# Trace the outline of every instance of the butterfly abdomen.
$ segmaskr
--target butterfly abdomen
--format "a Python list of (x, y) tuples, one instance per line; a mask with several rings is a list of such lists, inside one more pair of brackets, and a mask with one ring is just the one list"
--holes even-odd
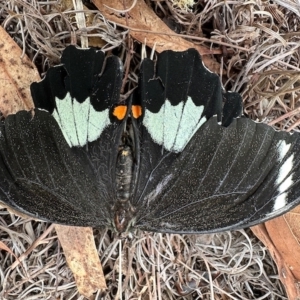
[(135, 221), (135, 208), (131, 205), (130, 201), (132, 190), (133, 168), (134, 164), (133, 153), (132, 149), (128, 143), (126, 137), (119, 147), (119, 151), (116, 163), (116, 194), (117, 198), (115, 204), (112, 208), (112, 214), (114, 215), (113, 226), (114, 230), (120, 233), (129, 231)]
[(133, 167), (133, 160), (132, 151), (130, 147), (128, 146), (122, 146), (119, 152), (117, 161), (116, 170), (116, 179), (117, 197), (119, 201), (123, 202), (128, 201), (128, 200), (130, 196), (130, 188), (132, 179)]

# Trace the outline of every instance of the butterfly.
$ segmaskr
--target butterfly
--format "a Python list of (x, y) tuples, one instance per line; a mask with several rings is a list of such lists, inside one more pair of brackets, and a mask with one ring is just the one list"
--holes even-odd
[(192, 49), (182, 52), (166, 51), (158, 55), (157, 62), (145, 58), (141, 65), (137, 88), (127, 100), (120, 101), (123, 72), (122, 62), (115, 56), (105, 57), (103, 52), (92, 49), (78, 49), (74, 46), (68, 46), (63, 53), (60, 65), (49, 69), (45, 78), (41, 82), (30, 85), (35, 107), (33, 111), (21, 111), (2, 120), (0, 127), (0, 201), (25, 214), (56, 223), (79, 226), (107, 227), (120, 234), (136, 228), (148, 231), (175, 233), (208, 233), (248, 227), (282, 214), (298, 204), (300, 200), (299, 169), (300, 138), (298, 133), (292, 134), (275, 130), (268, 125), (254, 122), (242, 115), (242, 100), (239, 94), (224, 91), (217, 75), (206, 69), (197, 51)]

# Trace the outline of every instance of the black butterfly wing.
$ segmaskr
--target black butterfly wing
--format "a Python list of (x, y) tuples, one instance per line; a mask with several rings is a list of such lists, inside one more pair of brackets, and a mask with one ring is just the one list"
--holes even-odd
[(147, 211), (139, 219), (138, 223), (140, 228), (151, 231), (191, 233), (204, 232), (212, 232), (251, 226), (283, 213), (299, 203), (300, 192), (299, 179), (299, 164), (295, 158), (300, 149), (300, 143), (298, 135), (291, 135), (287, 133), (274, 131), (270, 126), (259, 124), (245, 118), (236, 119), (227, 129), (219, 125), (213, 117), (197, 132), (186, 148), (173, 163), (168, 173), (164, 174), (162, 180), (168, 177), (168, 184), (153, 198), (151, 192), (146, 196), (147, 202)]
[[(186, 56), (183, 67), (175, 54), (169, 53), (168, 59), (164, 58), (163, 61), (168, 63), (161, 67), (168, 76), (150, 76), (151, 80), (146, 76), (154, 66), (145, 69), (142, 80), (145, 84), (140, 92), (145, 112), (144, 119), (137, 120), (141, 135), (140, 174), (147, 174), (140, 179), (135, 200), (141, 213), (137, 215), (136, 226), (145, 230), (162, 232), (189, 233), (212, 232), (245, 227), (267, 220), (286, 211), (299, 202), (299, 174), (296, 156), (299, 149), (299, 135), (275, 131), (269, 126), (256, 123), (243, 117), (236, 119), (241, 113), (241, 99), (236, 93), (223, 93), (218, 77), (205, 70), (198, 56), (192, 49), (182, 54)], [(154, 81), (160, 84), (162, 99), (148, 97)], [(181, 71), (186, 69), (188, 77), (181, 77)], [(170, 143), (168, 133), (174, 136)], [(150, 121), (146, 120), (147, 114), (151, 115)], [(181, 88), (176, 91), (174, 83)], [(155, 104), (159, 108), (154, 110)], [(176, 60), (177, 66), (173, 66)]]
[(102, 195), (103, 199), (107, 199), (95, 183), (93, 169), (88, 167), (90, 163), (87, 156), (74, 154), (66, 142), (56, 122), (47, 112), (36, 110), (33, 118), (30, 112), (23, 111), (8, 117), (1, 129), (0, 151), (1, 155), (1, 200), (20, 211), (33, 216), (59, 223), (65, 223), (78, 225), (95, 222), (98, 210), (94, 203), (97, 195)]
[[(151, 59), (145, 59), (142, 63), (138, 88), (133, 96), (133, 107), (139, 104), (142, 108), (143, 114), (141, 118), (133, 119), (133, 123), (140, 146), (138, 169), (136, 173), (136, 178), (133, 204), (142, 207), (146, 204), (144, 199), (146, 190), (153, 191), (161, 184), (168, 184), (161, 182), (161, 175), (167, 172), (170, 166), (184, 148), (195, 131), (212, 116), (217, 115), (218, 122), (230, 123), (233, 118), (240, 115), (242, 110), (241, 99), (237, 93), (223, 93), (218, 76), (205, 68), (198, 53), (194, 48), (187, 51), (181, 52), (165, 51), (159, 55), (156, 65)], [(226, 116), (221, 116), (224, 104), (226, 108)]]
[(91, 49), (87, 50), (79, 50), (72, 46), (65, 50), (62, 59), (64, 65), (51, 69), (43, 81), (32, 85), (32, 93), (36, 107), (34, 113), (22, 111), (14, 115), (8, 116), (1, 125), (0, 148), (0, 196), (2, 201), (15, 208), (30, 215), (53, 222), (81, 226), (108, 226), (110, 215), (110, 208), (115, 198), (114, 179), (119, 140), (123, 130), (125, 116), (120, 120), (113, 115), (115, 107), (118, 103), (122, 77), (121, 63), (115, 58), (104, 59), (104, 54)]

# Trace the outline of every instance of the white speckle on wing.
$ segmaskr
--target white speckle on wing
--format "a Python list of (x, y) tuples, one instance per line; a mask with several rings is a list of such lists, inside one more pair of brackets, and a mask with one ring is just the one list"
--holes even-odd
[(289, 150), (291, 146), (291, 144), (287, 144), (285, 140), (283, 140), (278, 143), (278, 147), (279, 161), (283, 161), (282, 160), (285, 156)]
[[(288, 175), (291, 171), (293, 169), (294, 155), (295, 154), (291, 154), (285, 161), (281, 166), (279, 170), (278, 175), (275, 182), (278, 186), (277, 190), (279, 194), (276, 198), (274, 204), (273, 210), (275, 211), (280, 209), (286, 206), (287, 204), (287, 197), (288, 195), (287, 190), (292, 186), (293, 182), (293, 174)], [(285, 141), (281, 141), (278, 148), (279, 160), (280, 162), (284, 159), (290, 148), (291, 144), (287, 144)]]
[(170, 174), (164, 178), (156, 185), (155, 189), (146, 196), (145, 198), (146, 202), (147, 200), (148, 206), (151, 201), (156, 199), (158, 195), (162, 192), (164, 188), (169, 182), (173, 177), (173, 176), (174, 175)]

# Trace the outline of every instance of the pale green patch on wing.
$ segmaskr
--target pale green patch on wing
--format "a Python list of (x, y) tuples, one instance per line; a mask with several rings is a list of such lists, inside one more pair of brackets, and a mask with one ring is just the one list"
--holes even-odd
[[(183, 122), (180, 122), (180, 126), (177, 135), (176, 140), (176, 144), (179, 144), (182, 150), (179, 151), (182, 151), (191, 138), (192, 138), (197, 131), (206, 121), (207, 120), (205, 116), (204, 115), (201, 119), (202, 112), (203, 114), (204, 107), (203, 105), (199, 106), (196, 106), (192, 100), (191, 97), (188, 97), (187, 101), (186, 101), (182, 115), (182, 118)], [(188, 139), (188, 141), (186, 137), (190, 137)]]
[(88, 98), (82, 103), (80, 103), (76, 101), (73, 101), (73, 109), (74, 121), (76, 128), (77, 141), (73, 140), (78, 143), (78, 146), (83, 146), (87, 144), (88, 140), (88, 127), (85, 125), (87, 121), (89, 116), (90, 105), (90, 99)]
[(163, 105), (158, 113), (153, 113), (151, 112), (146, 109), (143, 121), (143, 124), (147, 129), (150, 135), (155, 142), (160, 145), (163, 145), (164, 137), (164, 117), (165, 105)]
[(99, 137), (105, 128), (110, 124), (109, 113), (109, 109), (107, 109), (101, 112), (96, 111), (91, 105), (90, 107), (88, 123), (88, 138), (89, 142), (93, 141), (99, 138)]
[[(176, 148), (177, 140), (178, 128), (179, 128), (182, 117), (183, 106), (183, 102), (181, 102), (176, 106), (172, 106), (170, 102), (170, 101), (167, 100), (161, 110), (164, 109), (163, 114), (164, 133), (163, 142), (164, 147), (168, 150), (173, 148), (175, 146)], [(176, 144), (174, 146), (174, 144), (176, 140)], [(180, 141), (178, 141), (179, 145)]]
[(53, 113), (53, 116), (56, 120), (66, 140), (70, 147), (77, 146), (83, 146), (98, 139), (105, 128), (110, 124), (109, 113), (109, 109), (99, 112), (94, 109), (90, 102), (89, 96), (83, 103), (80, 103), (74, 99), (72, 99), (69, 92), (63, 100), (56, 99), (56, 108)]
[(170, 101), (166, 100), (158, 113), (153, 113), (148, 110), (145, 111), (145, 115), (143, 120), (143, 124), (147, 129), (153, 141), (162, 146), (167, 150), (173, 152), (181, 152), (199, 128), (205, 123), (206, 119), (205, 117), (201, 117), (205, 106), (196, 106), (189, 96), (186, 102), (181, 102), (175, 106), (171, 105)]
[(56, 114), (52, 114), (58, 123), (65, 138), (69, 145), (71, 146), (78, 143), (76, 129), (74, 121), (72, 98), (71, 98), (69, 92), (63, 100), (61, 100), (56, 98)]

